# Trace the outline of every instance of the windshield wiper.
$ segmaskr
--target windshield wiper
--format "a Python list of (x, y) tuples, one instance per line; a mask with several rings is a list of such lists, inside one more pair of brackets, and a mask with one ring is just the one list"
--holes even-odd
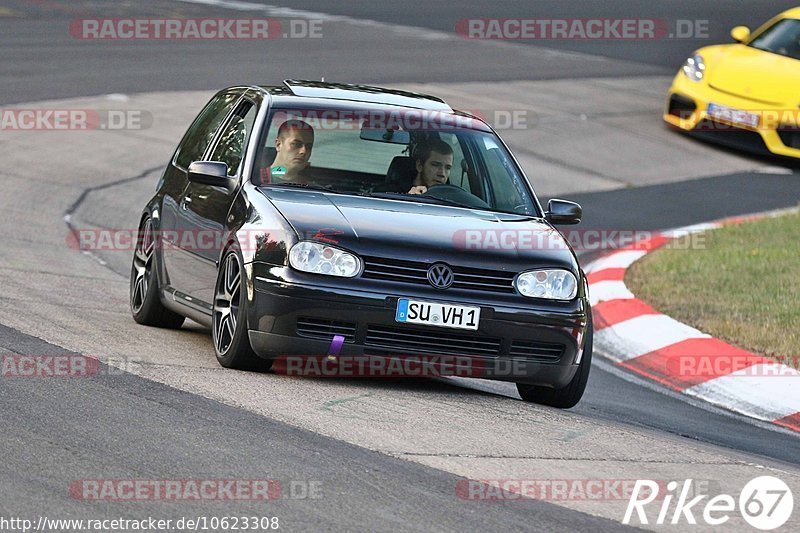
[(436, 201), (432, 203), (440, 203), (444, 205), (459, 207), (464, 208), (475, 208), (475, 206), (466, 205), (452, 200), (440, 198), (435, 196), (419, 195), (423, 198), (430, 199)]
[(366, 196), (410, 202), (416, 202), (428, 204), (439, 204), (465, 208), (473, 208), (474, 206), (465, 205), (454, 201), (426, 195), (415, 195), (404, 193), (382, 192), (365, 193)]
[(293, 183), (271, 183), (266, 185), (272, 186), (276, 186), (298, 188), (335, 193), (340, 194), (344, 194), (341, 192), (336, 190), (329, 186), (319, 185), (313, 184)]

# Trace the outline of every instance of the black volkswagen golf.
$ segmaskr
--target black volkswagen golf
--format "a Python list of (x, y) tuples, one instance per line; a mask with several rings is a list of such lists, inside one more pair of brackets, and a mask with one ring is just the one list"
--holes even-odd
[(462, 375), (515, 382), (523, 400), (567, 408), (576, 405), (584, 391), (592, 362), (592, 324), (586, 280), (573, 250), (553, 225), (579, 223), (582, 209), (575, 203), (552, 199), (544, 211), (515, 158), (489, 125), (472, 115), (455, 111), (437, 97), (370, 86), (288, 80), (281, 86), (228, 88), (215, 95), (187, 130), (142, 214), (131, 274), (131, 311), (141, 325), (180, 328), (186, 316), (211, 328), (218, 363), (232, 368), (316, 358), (330, 364), (347, 357), (368, 361), (421, 362), (441, 367), (453, 358)]

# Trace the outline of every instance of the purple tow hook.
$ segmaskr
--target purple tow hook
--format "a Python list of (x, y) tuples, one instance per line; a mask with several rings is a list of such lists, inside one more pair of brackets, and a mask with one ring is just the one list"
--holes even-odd
[(343, 345), (345, 338), (341, 335), (335, 335), (332, 341), (329, 349), (328, 358), (331, 359), (335, 359), (339, 354)]

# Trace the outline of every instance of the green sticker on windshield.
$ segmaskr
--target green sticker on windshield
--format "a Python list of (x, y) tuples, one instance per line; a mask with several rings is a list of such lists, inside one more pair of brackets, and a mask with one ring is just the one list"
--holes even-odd
[(272, 167), (271, 172), (272, 176), (282, 176), (286, 174), (287, 170), (285, 167), (279, 166), (275, 166), (277, 167)]

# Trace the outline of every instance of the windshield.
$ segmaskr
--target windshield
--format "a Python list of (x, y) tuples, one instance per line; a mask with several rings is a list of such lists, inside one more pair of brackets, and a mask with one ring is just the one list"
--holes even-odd
[(475, 119), (425, 110), (379, 111), (315, 110), (274, 110), (263, 131), (253, 181), (259, 185), (300, 187), (312, 190), (325, 190), (336, 193), (365, 195), (405, 201), (446, 205), (525, 215), (539, 216), (535, 201), (524, 180), (506, 149), (493, 133), (471, 129)]
[(800, 59), (800, 20), (794, 19), (785, 19), (779, 21), (756, 37), (749, 45), (755, 48), (789, 57), (796, 59)]

